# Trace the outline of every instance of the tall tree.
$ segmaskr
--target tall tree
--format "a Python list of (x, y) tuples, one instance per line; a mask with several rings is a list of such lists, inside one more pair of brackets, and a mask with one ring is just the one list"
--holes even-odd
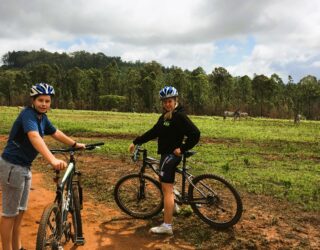
[(232, 77), (228, 71), (224, 68), (222, 67), (218, 67), (214, 69), (209, 77), (209, 80), (212, 96), (218, 96), (220, 106), (219, 109), (219, 113), (220, 113), (230, 105), (232, 89), (233, 87), (233, 81)]
[(309, 75), (307, 76), (302, 78), (298, 84), (298, 88), (302, 98), (303, 102), (303, 106), (307, 117), (311, 119), (315, 117), (312, 111), (313, 109), (314, 104), (315, 106), (317, 99), (319, 102), (320, 96), (320, 85), (317, 81), (316, 77)]
[(193, 113), (203, 114), (206, 109), (205, 105), (208, 100), (208, 92), (209, 88), (208, 79), (206, 74), (204, 70), (200, 67), (199, 67), (192, 71), (192, 72), (190, 76), (190, 84), (188, 93), (188, 99), (191, 104), (192, 112)]
[(270, 100), (273, 94), (275, 89), (274, 82), (272, 81), (267, 77), (263, 75), (256, 75), (253, 80), (252, 83), (254, 97), (256, 102), (259, 106), (260, 111), (258, 115), (263, 116), (265, 115), (265, 111), (269, 108), (270, 102)]
[(14, 95), (16, 91), (16, 89), (14, 83), (15, 77), (15, 73), (11, 71), (6, 71), (0, 74), (0, 93), (4, 96), (7, 101), (6, 105), (7, 104), (9, 106), (13, 104)]
[(234, 87), (234, 104), (237, 110), (238, 107), (239, 108), (248, 112), (250, 112), (250, 107), (252, 103), (252, 81), (249, 76), (245, 75), (246, 76), (238, 77), (234, 78), (234, 82), (235, 86)]

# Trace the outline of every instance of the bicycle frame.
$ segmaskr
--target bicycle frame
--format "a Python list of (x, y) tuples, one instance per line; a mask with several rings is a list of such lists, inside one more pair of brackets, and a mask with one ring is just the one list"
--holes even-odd
[(100, 143), (88, 144), (83, 148), (75, 148), (73, 147), (65, 149), (59, 149), (51, 150), (52, 153), (68, 153), (70, 156), (67, 168), (62, 178), (60, 180), (60, 171), (56, 170), (56, 174), (54, 180), (56, 183), (56, 195), (53, 203), (50, 203), (44, 210), (39, 225), (37, 236), (37, 249), (41, 250), (45, 247), (52, 247), (52, 249), (59, 249), (72, 238), (73, 243), (76, 245), (84, 245), (85, 241), (83, 236), (82, 225), (81, 212), (83, 201), (81, 182), (81, 173), (76, 168), (75, 151), (84, 150), (92, 150), (105, 143), (101, 142)]
[[(202, 191), (197, 188), (193, 183), (192, 180), (195, 177), (187, 171), (186, 160), (191, 155), (195, 154), (195, 152), (191, 151), (189, 151), (182, 155), (182, 168), (176, 168), (176, 173), (180, 174), (182, 179), (181, 188), (181, 194), (175, 194), (178, 203), (189, 204), (196, 203), (198, 204), (202, 202), (199, 202), (200, 198), (196, 200), (191, 200), (186, 191), (186, 181), (202, 194), (203, 198), (205, 196)], [(149, 167), (156, 175), (160, 177), (160, 174), (159, 169), (155, 168), (154, 165), (159, 165), (159, 160), (157, 160), (153, 158), (147, 156), (147, 151), (146, 149), (142, 149), (138, 146), (137, 145), (136, 151), (132, 157), (134, 161), (137, 161), (139, 157), (139, 153), (143, 153), (143, 158), (142, 165), (139, 172), (139, 173), (142, 178), (146, 168)], [(140, 194), (144, 196), (144, 190), (140, 190)], [(144, 185), (143, 181), (141, 184), (141, 189)], [(203, 203), (205, 204), (205, 200)]]
[[(82, 203), (83, 199), (82, 194), (82, 189), (80, 179), (81, 173), (76, 170), (76, 164), (74, 155), (75, 151), (70, 151), (70, 157), (68, 166), (60, 182), (58, 181), (60, 178), (60, 171), (56, 171), (56, 175), (55, 179), (57, 184), (56, 196), (54, 202), (57, 203), (60, 210), (61, 215), (60, 220), (61, 218), (61, 226), (59, 238), (61, 238), (67, 225), (65, 225), (70, 208), (73, 208), (73, 199), (72, 194), (73, 196), (72, 187), (73, 183), (77, 184), (79, 189), (79, 193), (80, 207), (82, 208), (83, 204)], [(84, 242), (84, 238), (81, 231), (80, 234), (82, 235), (76, 235), (74, 240), (76, 243), (80, 243)], [(53, 153), (66, 152), (58, 150), (52, 150)], [(65, 187), (67, 187), (66, 191), (69, 193), (65, 194), (64, 195)], [(73, 180), (75, 175), (78, 177), (77, 180)]]
[[(172, 184), (175, 202), (178, 204), (188, 204), (197, 216), (206, 223), (215, 228), (220, 229), (228, 228), (234, 225), (240, 220), (243, 209), (241, 198), (236, 189), (226, 180), (218, 175), (206, 173), (194, 176), (188, 172), (187, 159), (196, 152), (188, 151), (183, 153), (181, 165), (174, 171), (181, 175), (181, 182)], [(154, 175), (161, 176), (161, 167), (158, 160), (147, 156), (147, 149), (140, 149), (140, 145), (136, 145), (132, 159), (137, 162), (140, 153), (143, 153), (143, 158), (138, 173), (131, 173), (120, 178), (116, 184), (114, 190), (115, 201), (121, 210), (132, 217), (140, 219), (148, 219), (160, 213), (164, 206), (164, 194), (159, 181)], [(145, 172), (148, 167), (154, 174), (151, 176)]]

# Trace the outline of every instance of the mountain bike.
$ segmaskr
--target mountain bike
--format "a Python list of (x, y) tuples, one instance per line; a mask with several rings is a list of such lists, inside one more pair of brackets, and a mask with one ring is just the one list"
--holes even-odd
[[(38, 228), (36, 244), (36, 250), (43, 250), (47, 249), (54, 250), (58, 250), (63, 249), (63, 245), (72, 240), (75, 245), (84, 245), (85, 241), (83, 236), (81, 214), (80, 210), (83, 208), (83, 192), (81, 184), (81, 172), (76, 169), (75, 151), (84, 149), (72, 148), (66, 149), (55, 149), (50, 151), (54, 154), (59, 153), (69, 153), (69, 161), (68, 166), (61, 180), (60, 179), (60, 171), (56, 170), (54, 181), (57, 183), (56, 188), (56, 196), (53, 203), (48, 204), (43, 212)], [(92, 150), (104, 144), (103, 142), (99, 143), (91, 144), (86, 145), (85, 150)]]
[[(227, 181), (223, 178), (214, 174), (205, 174), (194, 176), (187, 171), (190, 167), (186, 165), (187, 159), (196, 153), (193, 151), (187, 151), (182, 156), (182, 167), (175, 170), (181, 177), (181, 191), (174, 187), (175, 201), (178, 204), (188, 204), (199, 218), (211, 226), (218, 229), (223, 229), (228, 228), (234, 225), (240, 220), (243, 209), (242, 202), (239, 194), (235, 188)], [(145, 219), (150, 218), (158, 214), (162, 211), (164, 205), (163, 200), (163, 195), (159, 181), (149, 175), (145, 174), (147, 168), (157, 175), (155, 176), (160, 176), (159, 164), (159, 160), (147, 156), (147, 149), (142, 149), (140, 145), (135, 148), (133, 156), (133, 161), (137, 161), (141, 152), (143, 156), (142, 164), (138, 173), (129, 174), (119, 179), (114, 188), (114, 194), (115, 200), (120, 209), (127, 214), (135, 218)]]

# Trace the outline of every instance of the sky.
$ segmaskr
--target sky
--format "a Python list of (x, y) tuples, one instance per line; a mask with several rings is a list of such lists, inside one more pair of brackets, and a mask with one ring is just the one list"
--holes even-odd
[(72, 52), (82, 50), (93, 53), (101, 52), (108, 56), (119, 56), (125, 61), (139, 61), (149, 62), (154, 60), (167, 67), (174, 66), (191, 70), (200, 66), (209, 74), (217, 67), (224, 67), (234, 76), (262, 74), (269, 76), (276, 72), (286, 83), (290, 74), (297, 83), (303, 76), (314, 75), (320, 80), (320, 0), (314, 0), (202, 0), (62, 0), (0, 0), (0, 57), (9, 51), (44, 49), (53, 52)]

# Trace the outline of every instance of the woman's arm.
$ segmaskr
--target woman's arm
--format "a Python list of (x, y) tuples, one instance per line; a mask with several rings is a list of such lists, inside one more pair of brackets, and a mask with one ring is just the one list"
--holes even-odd
[(199, 130), (195, 125), (185, 114), (181, 114), (180, 117), (181, 125), (185, 135), (187, 136), (187, 138), (184, 144), (182, 144), (180, 148), (182, 153), (192, 148), (199, 142), (200, 136), (200, 132)]
[(133, 142), (134, 145), (146, 143), (147, 142), (158, 137), (160, 125), (161, 123), (160, 117), (157, 123), (149, 130), (142, 135), (137, 137)]

